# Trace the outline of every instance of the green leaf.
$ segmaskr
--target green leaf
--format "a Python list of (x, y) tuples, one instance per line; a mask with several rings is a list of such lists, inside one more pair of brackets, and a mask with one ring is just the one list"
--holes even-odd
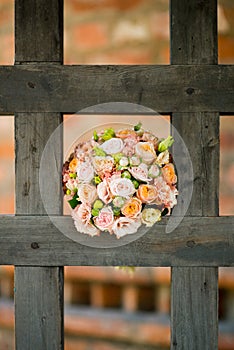
[(77, 193), (76, 193), (71, 200), (68, 201), (68, 202), (73, 210), (74, 209), (76, 209), (74, 208), (78, 205), (78, 201), (79, 199)]
[(114, 137), (115, 136), (115, 132), (114, 129), (110, 128), (106, 129), (105, 130), (103, 136), (102, 134), (102, 138), (105, 142), (106, 141)]
[(140, 121), (138, 124), (134, 126), (134, 131), (139, 131), (141, 128), (142, 124)]

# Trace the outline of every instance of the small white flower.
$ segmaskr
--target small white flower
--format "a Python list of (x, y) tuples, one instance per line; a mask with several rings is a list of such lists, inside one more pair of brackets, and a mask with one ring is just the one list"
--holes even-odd
[(126, 157), (122, 157), (119, 162), (119, 165), (124, 167), (128, 165), (129, 163), (128, 158)]

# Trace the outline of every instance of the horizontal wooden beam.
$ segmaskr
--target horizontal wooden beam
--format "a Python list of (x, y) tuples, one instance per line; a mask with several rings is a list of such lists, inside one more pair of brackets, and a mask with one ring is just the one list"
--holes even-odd
[[(94, 105), (111, 102), (122, 102), (133, 103), (150, 108), (160, 113), (208, 111), (212, 112), (229, 113), (234, 112), (234, 65), (176, 65), (170, 66), (166, 65), (128, 66), (59, 66), (52, 63), (47, 64), (8, 66), (0, 66), (0, 114), (13, 114), (17, 112), (51, 112), (74, 113)], [(113, 113), (113, 108), (108, 106), (99, 109), (99, 113)], [(139, 109), (132, 107), (132, 114), (139, 113)], [(89, 113), (97, 112), (97, 109), (90, 108)], [(119, 111), (124, 113), (124, 109)]]
[[(234, 217), (185, 217), (179, 226), (170, 234), (165, 232), (168, 219), (164, 218), (142, 237), (131, 243), (113, 248), (95, 248), (85, 245), (87, 241), (87, 235), (80, 234), (79, 243), (70, 239), (62, 233), (57, 227), (59, 227), (71, 237), (78, 236), (70, 216), (57, 216), (52, 218), (53, 224), (47, 216), (0, 216), (0, 244), (1, 248), (0, 265), (18, 265), (43, 266), (70, 265), (91, 266), (95, 265), (106, 266), (123, 265), (146, 266), (234, 266)], [(97, 239), (99, 247), (104, 246), (105, 236), (92, 238), (94, 243)], [(126, 243), (131, 235), (122, 238), (121, 243)], [(113, 246), (116, 242), (116, 237), (109, 236), (113, 241)]]

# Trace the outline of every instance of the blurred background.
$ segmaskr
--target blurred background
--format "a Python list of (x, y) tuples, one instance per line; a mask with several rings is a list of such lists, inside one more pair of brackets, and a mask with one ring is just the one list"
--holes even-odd
[[(167, 350), (170, 345), (170, 268), (137, 268), (135, 273), (131, 275), (113, 268), (93, 267), (65, 267), (65, 350), (152, 350)], [(169, 64), (169, 0), (65, 0), (64, 64)], [(220, 121), (220, 215), (234, 215), (234, 120), (232, 116), (221, 116)], [(14, 214), (14, 129), (13, 116), (0, 116), (0, 214)], [(219, 350), (234, 350), (234, 268), (219, 268), (219, 313), (220, 325)], [(0, 350), (14, 350), (14, 313), (13, 308), (14, 286), (14, 268), (9, 266), (0, 266)], [(234, 0), (220, 0), (218, 2), (219, 64), (233, 64), (234, 58)], [(14, 0), (0, 0), (0, 65), (14, 65)], [(65, 148), (69, 147), (69, 141), (74, 135), (74, 128), (64, 128)], [(88, 129), (87, 119), (79, 115), (79, 130), (75, 130), (76, 135)], [(97, 123), (104, 121), (99, 117)]]

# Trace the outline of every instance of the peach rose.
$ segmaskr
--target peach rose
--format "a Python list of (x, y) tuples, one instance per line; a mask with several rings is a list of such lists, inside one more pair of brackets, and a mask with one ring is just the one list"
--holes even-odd
[(120, 131), (116, 132), (116, 136), (119, 138), (124, 139), (130, 137), (137, 137), (137, 133), (133, 130), (129, 129), (121, 129), (123, 130), (118, 130)]
[(171, 185), (175, 184), (177, 181), (177, 177), (175, 173), (174, 165), (171, 163), (169, 163), (165, 165), (162, 169), (162, 173), (163, 177), (168, 184)]
[(94, 169), (92, 165), (89, 161), (84, 161), (86, 162), (81, 162), (78, 166), (77, 171), (77, 175), (80, 182), (84, 182), (87, 183), (91, 181), (93, 179), (94, 175)]
[(147, 204), (151, 203), (155, 200), (157, 196), (157, 192), (156, 187), (152, 185), (142, 184), (141, 184), (138, 189), (137, 192), (137, 196), (143, 203), (147, 203)]
[(112, 201), (113, 197), (110, 190), (109, 185), (109, 184), (105, 178), (99, 185), (98, 183), (97, 189), (97, 193), (99, 198), (106, 204), (110, 203)]
[(116, 178), (112, 179), (111, 177), (110, 182), (110, 189), (113, 195), (122, 197), (127, 198), (134, 194), (136, 190), (131, 180), (127, 178)]
[(77, 158), (74, 158), (70, 161), (69, 166), (69, 170), (74, 173), (76, 172), (77, 168), (79, 162)]
[(101, 209), (98, 216), (93, 218), (95, 225), (102, 231), (107, 230), (111, 230), (114, 220), (114, 215), (112, 209), (109, 207), (103, 207), (105, 208)]
[(138, 142), (135, 147), (136, 153), (139, 157), (141, 157), (144, 162), (148, 164), (152, 163), (156, 158), (156, 152), (155, 152), (153, 144), (150, 142)]
[(121, 209), (122, 214), (126, 216), (127, 217), (132, 218), (136, 218), (140, 213), (142, 208), (142, 204), (141, 200), (135, 197), (132, 197), (127, 201)]
[(72, 215), (73, 219), (77, 221), (81, 221), (82, 223), (86, 225), (90, 222), (91, 216), (91, 205), (86, 203), (82, 203), (82, 204), (78, 206), (72, 211)]
[(155, 203), (159, 205), (163, 204), (165, 207), (170, 208), (174, 207), (174, 206), (177, 202), (176, 196), (178, 193), (177, 189), (173, 186), (169, 186), (163, 178), (164, 177), (160, 176), (154, 179), (154, 184), (156, 188), (157, 194), (155, 201)]
[(88, 184), (83, 184), (85, 183), (81, 184), (80, 184), (78, 188), (78, 197), (80, 198), (81, 202), (85, 202), (90, 204), (90, 205), (94, 202), (97, 197), (97, 191), (95, 186)]
[(136, 233), (138, 229), (141, 225), (141, 221), (140, 219), (136, 219), (125, 217), (119, 217), (114, 223), (112, 229), (112, 230), (117, 237), (118, 239), (126, 235)]

